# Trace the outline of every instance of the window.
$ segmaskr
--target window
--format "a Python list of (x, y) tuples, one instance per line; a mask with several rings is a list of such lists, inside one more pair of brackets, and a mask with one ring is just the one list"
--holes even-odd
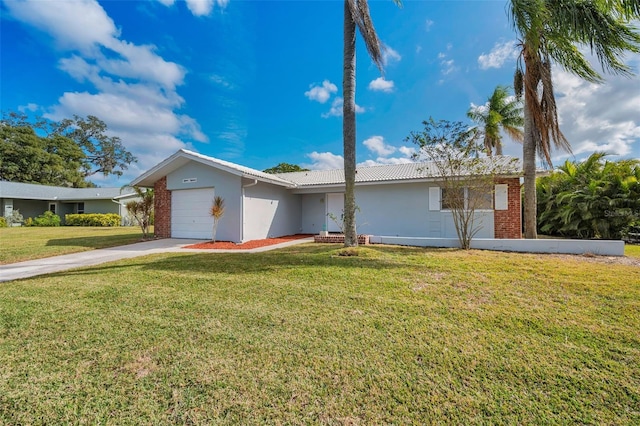
[(463, 188), (442, 188), (441, 199), (441, 210), (450, 210), (458, 208), (463, 208), (475, 210), (491, 210), (493, 207), (493, 195), (490, 189), (482, 187), (470, 188), (467, 187)]
[(464, 206), (465, 200), (465, 193), (464, 188), (442, 188), (441, 205), (441, 210), (450, 210), (459, 206), (461, 207)]
[(467, 188), (467, 207), (471, 209), (478, 210), (491, 210), (493, 207), (493, 195), (490, 188), (477, 187), (479, 188)]
[(56, 203), (49, 203), (49, 206), (48, 210), (53, 213), (55, 214), (56, 212)]
[(78, 204), (77, 202), (77, 207), (76, 212), (79, 214), (84, 214), (85, 210), (84, 202), (79, 202)]

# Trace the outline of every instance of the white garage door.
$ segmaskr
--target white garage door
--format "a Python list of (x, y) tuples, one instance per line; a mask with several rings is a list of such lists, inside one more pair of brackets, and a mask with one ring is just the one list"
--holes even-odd
[(214, 188), (205, 188), (201, 189), (179, 190), (172, 191), (171, 217), (171, 234), (173, 238), (211, 239), (212, 235), (213, 219), (209, 213), (214, 197)]

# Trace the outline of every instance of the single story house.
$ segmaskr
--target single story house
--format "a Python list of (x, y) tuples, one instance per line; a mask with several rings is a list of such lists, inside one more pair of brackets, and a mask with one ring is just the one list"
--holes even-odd
[[(323, 170), (276, 174), (268, 174), (243, 166), (182, 149), (132, 181), (131, 185), (154, 188), (155, 196), (155, 234), (160, 237), (212, 239), (213, 219), (209, 212), (215, 195), (225, 199), (226, 209), (218, 227), (216, 239), (237, 242), (301, 233), (317, 234), (321, 231), (338, 232), (344, 203), (344, 170)], [(357, 233), (374, 235), (449, 238), (456, 238), (456, 233), (451, 212), (442, 206), (442, 189), (437, 178), (425, 171), (429, 164), (421, 163), (358, 167), (356, 177)], [(482, 238), (521, 238), (521, 217), (520, 172), (515, 172), (495, 178), (495, 188), (485, 208), (476, 212), (482, 227), (475, 237)]]
[(37, 217), (47, 211), (51, 211), (64, 219), (65, 214), (81, 213), (112, 213), (119, 214), (125, 222), (127, 215), (125, 203), (138, 197), (131, 188), (119, 189), (121, 188), (73, 188), (4, 181), (0, 181), (0, 215), (5, 216), (10, 216), (14, 210), (18, 210), (24, 219)]

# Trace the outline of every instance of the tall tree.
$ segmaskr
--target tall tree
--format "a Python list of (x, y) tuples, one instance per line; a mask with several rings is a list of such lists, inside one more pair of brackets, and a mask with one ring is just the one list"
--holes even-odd
[(514, 84), (518, 96), (524, 95), (524, 129), (523, 152), (524, 190), (524, 216), (525, 238), (536, 238), (536, 156), (540, 157), (545, 165), (551, 166), (552, 141), (557, 149), (570, 151), (570, 143), (560, 130), (552, 78), (552, 63), (560, 65), (563, 69), (591, 82), (602, 82), (602, 78), (578, 47), (588, 47), (606, 72), (631, 76), (631, 69), (621, 61), (625, 51), (640, 52), (640, 36), (629, 22), (632, 18), (640, 18), (640, 2), (636, 0), (587, 0), (568, 1), (546, 0), (511, 0), (509, 8), (510, 20), (520, 39), (521, 51)]
[(267, 169), (263, 170), (264, 173), (274, 174), (285, 173), (305, 171), (309, 171), (309, 169), (303, 168), (298, 165), (286, 163), (279, 163), (278, 165)]
[(86, 119), (75, 114), (73, 119), (63, 119), (55, 129), (55, 133), (65, 136), (75, 141), (85, 152), (86, 160), (83, 165), (85, 178), (101, 172), (105, 176), (112, 174), (120, 177), (131, 163), (138, 160), (126, 149), (118, 136), (109, 136), (107, 125), (97, 117), (89, 115)]
[(510, 138), (521, 143), (523, 139), (523, 132), (522, 128), (524, 123), (523, 112), (521, 101), (510, 95), (507, 88), (503, 86), (497, 86), (485, 105), (476, 106), (474, 105), (468, 110), (467, 116), (479, 125), (481, 131), (484, 136), (484, 147), (488, 156), (491, 156), (495, 149), (495, 155), (503, 155), (502, 132), (506, 133)]
[[(343, 144), (345, 184), (344, 219), (345, 247), (357, 246), (357, 240), (355, 216), (357, 206), (355, 200), (356, 148), (356, 115), (355, 92), (356, 78), (355, 74), (356, 68), (356, 27), (362, 36), (369, 55), (382, 73), (384, 64), (383, 53), (384, 47), (379, 40), (371, 19), (367, 0), (344, 0), (344, 20), (343, 31), (344, 35), (343, 56)], [(393, 0), (397, 5), (401, 5), (401, 0)]]

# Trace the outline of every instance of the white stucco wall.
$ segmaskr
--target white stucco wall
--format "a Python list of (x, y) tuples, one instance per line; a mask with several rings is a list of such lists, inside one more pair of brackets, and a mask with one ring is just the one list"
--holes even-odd
[(323, 193), (315, 193), (313, 194), (306, 194), (300, 195), (301, 199), (302, 219), (302, 233), (309, 234), (318, 234), (326, 224), (326, 195)]
[[(448, 211), (439, 211), (429, 210), (429, 187), (435, 185), (423, 183), (408, 183), (396, 184), (360, 185), (356, 186), (356, 202), (360, 210), (356, 212), (357, 232), (363, 234), (398, 236), (407, 236), (441, 238), (457, 238), (452, 213)], [(304, 194), (302, 200), (302, 227), (304, 233), (318, 233), (329, 220), (326, 216), (326, 194)], [(493, 211), (476, 211), (476, 220), (480, 228), (475, 238), (494, 238), (494, 232)]]
[[(301, 213), (301, 196), (290, 192), (286, 188), (262, 182), (255, 184), (244, 189), (244, 241), (296, 234), (302, 232)], [(245, 184), (251, 182), (245, 179)]]
[[(242, 200), (241, 177), (233, 174), (215, 169), (193, 161), (167, 175), (167, 189), (173, 191), (185, 189), (205, 188), (213, 187), (216, 196), (221, 196), (225, 202), (225, 213), (218, 226), (216, 239), (223, 241), (241, 242), (242, 236), (241, 222), (242, 214)], [(211, 205), (214, 200), (208, 199), (201, 202)], [(191, 182), (184, 182), (184, 180), (191, 180)]]

